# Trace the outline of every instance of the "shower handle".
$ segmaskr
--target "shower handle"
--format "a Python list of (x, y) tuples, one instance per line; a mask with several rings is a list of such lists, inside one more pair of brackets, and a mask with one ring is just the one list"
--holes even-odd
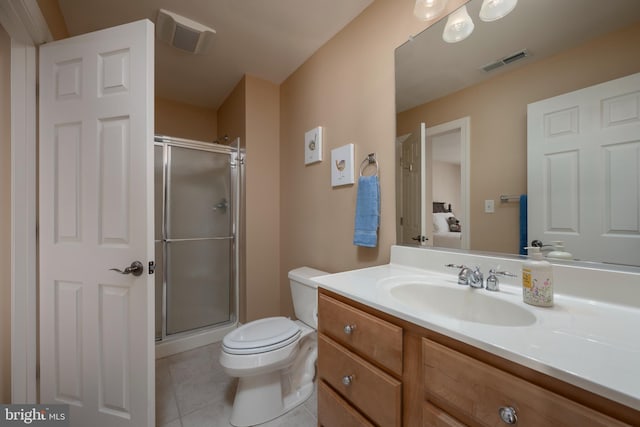
[(130, 266), (125, 268), (124, 271), (116, 268), (112, 268), (109, 270), (114, 271), (115, 271), (119, 273), (127, 275), (128, 274), (132, 274), (135, 276), (139, 276), (143, 274), (144, 268), (143, 264), (139, 261), (134, 261)]

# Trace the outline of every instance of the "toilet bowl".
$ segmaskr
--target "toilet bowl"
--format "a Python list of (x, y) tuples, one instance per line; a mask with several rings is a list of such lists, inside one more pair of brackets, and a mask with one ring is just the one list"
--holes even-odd
[(302, 267), (289, 272), (290, 285), (295, 313), (298, 320), (294, 321), (284, 317), (271, 317), (250, 322), (224, 336), (220, 358), (220, 362), (227, 375), (239, 378), (230, 419), (231, 424), (239, 427), (250, 426), (263, 423), (278, 417), (301, 404), (312, 394), (317, 354), (317, 284), (310, 279), (328, 273), (307, 267)]

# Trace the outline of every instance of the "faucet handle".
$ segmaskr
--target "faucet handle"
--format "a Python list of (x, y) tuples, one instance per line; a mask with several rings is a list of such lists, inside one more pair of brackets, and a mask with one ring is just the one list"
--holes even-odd
[(471, 271), (467, 266), (463, 265), (450, 264), (446, 264), (445, 267), (452, 268), (460, 269), (459, 273), (458, 274), (458, 284), (461, 285), (469, 285)]
[(446, 264), (445, 267), (451, 268), (455, 268), (459, 269), (468, 268), (464, 265), (460, 265), (456, 264), (449, 263), (451, 264)]
[(499, 280), (497, 276), (517, 277), (517, 275), (506, 271), (499, 271), (496, 269), (489, 269), (489, 275), (486, 280), (486, 289), (490, 291), (499, 291)]

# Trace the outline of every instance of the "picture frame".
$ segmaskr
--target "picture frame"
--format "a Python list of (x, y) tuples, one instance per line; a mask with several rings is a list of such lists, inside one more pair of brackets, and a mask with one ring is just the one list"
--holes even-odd
[(305, 133), (305, 165), (316, 163), (322, 161), (323, 145), (323, 138), (324, 130), (322, 126), (319, 126), (310, 130)]
[(348, 144), (343, 146), (336, 148), (331, 151), (331, 182), (333, 187), (353, 184), (355, 183), (354, 162), (354, 144)]

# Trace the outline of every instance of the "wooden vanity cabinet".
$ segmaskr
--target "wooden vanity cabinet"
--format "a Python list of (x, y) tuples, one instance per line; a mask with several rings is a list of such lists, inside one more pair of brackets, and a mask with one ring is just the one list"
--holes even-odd
[(477, 348), (389, 315), (321, 288), (319, 292), (318, 359), (318, 425), (327, 427), (394, 426), (415, 427), (508, 426), (499, 413), (502, 407), (506, 419), (511, 409), (515, 410), (518, 426), (613, 426), (640, 426), (640, 412)]
[[(462, 421), (467, 425), (478, 426), (509, 425), (509, 410), (514, 416), (512, 424), (522, 427), (531, 426), (550, 426), (611, 427), (627, 425), (621, 422), (531, 383), (428, 339), (423, 339), (423, 383), (427, 407), (423, 413), (432, 412), (439, 407), (444, 410), (444, 414), (423, 420), (424, 426), (435, 425), (441, 421), (446, 421), (445, 425), (459, 425), (452, 422), (449, 418)], [(502, 420), (500, 415), (501, 409), (505, 414)]]
[(400, 377), (402, 373), (402, 345), (403, 333), (402, 328), (320, 292), (318, 300), (319, 323), (318, 328), (318, 424), (325, 427), (374, 425), (401, 427), (401, 408), (402, 384)]

